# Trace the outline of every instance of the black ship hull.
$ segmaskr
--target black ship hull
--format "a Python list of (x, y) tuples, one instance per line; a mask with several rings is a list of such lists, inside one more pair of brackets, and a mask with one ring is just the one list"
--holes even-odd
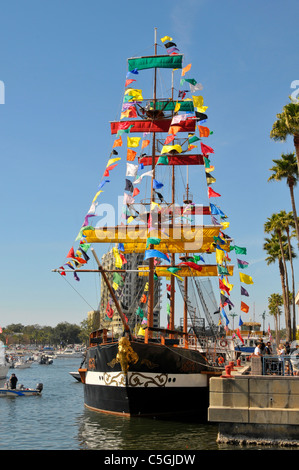
[(206, 364), (204, 356), (199, 352), (178, 347), (165, 345), (158, 343), (145, 343), (131, 340), (130, 346), (134, 353), (126, 374), (122, 369), (123, 365), (118, 356), (118, 343), (98, 345), (90, 347), (87, 352), (84, 382), (84, 400), (85, 406), (92, 410), (121, 415), (166, 418), (194, 419), (203, 422), (207, 420), (208, 398), (208, 377)]

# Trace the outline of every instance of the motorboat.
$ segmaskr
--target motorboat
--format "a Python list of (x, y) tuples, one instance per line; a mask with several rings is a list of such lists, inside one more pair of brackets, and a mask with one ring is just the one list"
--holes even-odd
[(69, 372), (70, 376), (71, 374), (73, 378), (74, 377), (78, 382), (81, 382), (81, 377), (78, 371), (73, 371), (75, 372)]
[(32, 361), (23, 360), (19, 360), (13, 363), (13, 368), (16, 369), (23, 369), (31, 367)]
[(83, 356), (83, 352), (79, 350), (75, 350), (71, 348), (67, 348), (60, 352), (58, 350), (57, 354), (57, 358), (82, 358)]
[(39, 364), (46, 365), (48, 365), (53, 364), (53, 360), (52, 357), (42, 354), (44, 355), (41, 355), (39, 362)]
[(0, 388), (0, 397), (8, 397), (29, 396), (36, 396), (41, 395), (43, 389), (43, 385), (44, 384), (40, 383), (37, 384), (35, 389), (29, 388), (27, 388), (22, 385), (14, 389), (10, 388), (9, 387), (7, 382), (6, 386), (2, 388)]

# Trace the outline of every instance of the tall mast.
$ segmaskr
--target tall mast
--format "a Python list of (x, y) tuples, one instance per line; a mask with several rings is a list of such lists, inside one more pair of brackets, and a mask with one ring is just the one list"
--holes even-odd
[[(148, 327), (151, 328), (153, 327), (153, 321), (154, 299), (154, 259), (150, 257), (149, 264), (149, 286), (148, 309)], [(155, 176), (155, 155), (156, 137), (155, 132), (153, 132), (152, 139), (152, 164), (153, 176), (151, 179), (151, 202), (155, 201), (154, 200), (153, 180)], [(153, 103), (154, 111), (156, 108), (156, 80), (157, 70), (155, 67), (154, 72), (154, 82), (153, 99)], [(157, 56), (157, 28), (155, 28), (155, 35), (154, 52)], [(151, 330), (149, 330), (149, 337), (153, 336)], [(151, 203), (149, 213), (151, 217)], [(154, 246), (150, 245), (151, 250)]]
[[(172, 274), (170, 281), (170, 287), (171, 291), (169, 292), (171, 293), (170, 298), (170, 311), (169, 324), (169, 328), (171, 331), (174, 330), (175, 312), (175, 278)], [(172, 168), (172, 211), (171, 220), (172, 226), (174, 223), (174, 215), (175, 193), (175, 165), (173, 165)], [(172, 76), (171, 97), (173, 101), (174, 85), (174, 72), (172, 69)], [(172, 254), (171, 257), (172, 265), (175, 265), (175, 254)], [(172, 336), (174, 335), (170, 334), (170, 338), (174, 337)]]

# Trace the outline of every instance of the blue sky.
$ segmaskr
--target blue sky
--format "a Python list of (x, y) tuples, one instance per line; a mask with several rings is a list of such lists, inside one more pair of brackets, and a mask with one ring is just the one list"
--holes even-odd
[[(228, 215), (230, 224), (228, 231), (238, 245), (247, 247), (248, 274), (253, 277), (254, 285), (248, 287), (250, 314), (242, 314), (243, 322), (253, 317), (260, 322), (260, 314), (267, 309), (267, 297), (274, 292), (281, 292), (278, 265), (267, 266), (262, 248), (264, 239), (263, 224), (269, 216), (283, 209), (291, 211), (289, 192), (285, 183), (267, 183), (273, 159), (293, 150), (292, 139), (283, 144), (270, 141), (269, 134), (276, 115), (289, 100), (292, 81), (299, 80), (298, 61), (298, 1), (251, 1), (163, 0), (120, 2), (54, 0), (50, 2), (14, 0), (1, 5), (0, 56), (0, 80), (5, 84), (5, 103), (0, 105), (1, 203), (2, 234), (0, 316), (0, 326), (16, 323), (54, 326), (62, 321), (78, 324), (86, 318), (87, 311), (97, 307), (100, 293), (96, 277), (82, 274), (79, 284), (68, 277), (69, 284), (58, 274), (50, 272), (62, 264), (79, 231), (103, 173), (113, 142), (108, 122), (118, 118), (123, 97), (127, 57), (153, 53), (154, 27), (158, 28), (158, 44), (162, 36), (171, 35), (184, 56), (184, 65), (192, 63), (191, 77), (204, 84), (202, 94), (208, 109), (208, 126), (214, 132), (206, 143), (215, 149), (213, 160), (217, 182), (212, 188), (221, 194), (220, 208)], [(118, 170), (113, 173), (108, 191), (104, 195), (109, 203), (112, 194), (122, 193), (124, 174)], [(235, 305), (239, 303), (239, 283), (235, 281)], [(196, 173), (190, 181), (194, 194), (196, 186)], [(298, 202), (298, 188), (294, 194)]]

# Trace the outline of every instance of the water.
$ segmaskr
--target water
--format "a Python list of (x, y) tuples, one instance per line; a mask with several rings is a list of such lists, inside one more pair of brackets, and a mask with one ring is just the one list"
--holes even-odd
[[(174, 450), (232, 450), (240, 447), (220, 445), (216, 443), (218, 426), (213, 424), (202, 425), (137, 418), (132, 419), (93, 412), (84, 407), (83, 390), (83, 385), (72, 377), (68, 372), (77, 370), (81, 359), (68, 359), (54, 359), (54, 363), (50, 365), (41, 365), (34, 363), (30, 368), (14, 370), (18, 378), (18, 384), (22, 384), (27, 387), (34, 388), (38, 382), (43, 383), (44, 388), (41, 396), (9, 398), (5, 397), (0, 398), (0, 450), (120, 450)], [(10, 368), (9, 375), (14, 371)]]

